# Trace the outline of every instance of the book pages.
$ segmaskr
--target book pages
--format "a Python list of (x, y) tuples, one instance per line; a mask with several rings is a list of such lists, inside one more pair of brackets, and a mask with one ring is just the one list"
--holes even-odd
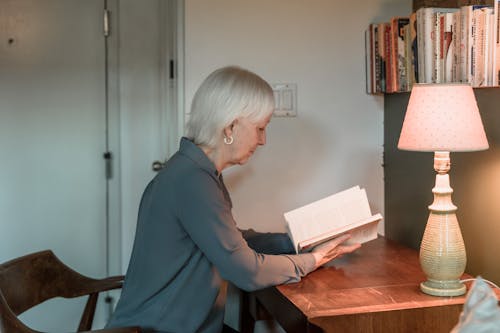
[(291, 211), (284, 213), (284, 216), (287, 223), (287, 230), (292, 241), (296, 249), (297, 253), (304, 251), (320, 243), (338, 236), (344, 233), (349, 232), (353, 236), (350, 241), (362, 243), (377, 237), (377, 227), (378, 223), (382, 218), (381, 214), (372, 215), (365, 190), (355, 186)]

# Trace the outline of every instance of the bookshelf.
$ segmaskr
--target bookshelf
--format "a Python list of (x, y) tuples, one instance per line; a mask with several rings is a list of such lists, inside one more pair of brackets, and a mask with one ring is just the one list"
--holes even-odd
[(378, 94), (410, 91), (413, 83), (439, 83), (462, 82), (470, 83), (474, 87), (492, 87), (500, 85), (500, 29), (499, 0), (413, 0), (413, 13), (403, 17), (393, 17), (387, 22), (371, 23), (365, 31), (366, 92), (372, 94)]

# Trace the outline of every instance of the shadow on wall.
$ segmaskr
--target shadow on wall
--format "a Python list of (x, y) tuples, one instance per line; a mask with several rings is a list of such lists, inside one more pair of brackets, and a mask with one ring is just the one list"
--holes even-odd
[[(383, 177), (383, 172), (380, 166), (382, 163), (382, 157), (380, 152), (366, 147), (366, 149), (358, 149), (354, 150), (349, 154), (348, 159), (344, 164), (343, 168), (345, 168), (345, 174), (352, 174), (361, 175), (356, 179), (357, 183), (347, 184), (345, 186), (353, 186), (358, 185), (366, 190), (368, 198), (379, 196), (379, 194), (373, 191), (383, 191), (382, 183), (379, 179)], [(373, 202), (370, 199), (370, 207), (373, 213), (378, 212), (382, 213), (384, 208), (380, 206), (375, 206)], [(379, 161), (379, 163), (375, 163), (372, 161)]]
[(458, 153), (453, 156), (455, 163), (451, 166), (454, 173), (451, 177), (452, 185), (454, 189), (453, 200), (458, 207), (457, 214), (465, 244), (468, 258), (466, 271), (474, 275), (482, 275), (498, 283), (500, 279), (500, 271), (497, 258), (493, 253), (498, 253), (499, 247), (498, 237), (489, 235), (500, 235), (500, 211), (499, 207), (500, 187), (500, 150), (495, 147), (495, 143), (490, 139), (490, 149), (484, 152)]

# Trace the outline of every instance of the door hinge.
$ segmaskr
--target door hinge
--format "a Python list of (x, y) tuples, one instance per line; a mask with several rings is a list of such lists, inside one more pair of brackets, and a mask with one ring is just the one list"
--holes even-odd
[(106, 9), (104, 9), (103, 22), (103, 24), (104, 36), (107, 37), (110, 35), (110, 11)]
[(105, 173), (106, 179), (111, 179), (113, 175), (112, 171), (112, 153), (109, 151), (108, 151), (103, 154), (103, 157), (105, 161)]

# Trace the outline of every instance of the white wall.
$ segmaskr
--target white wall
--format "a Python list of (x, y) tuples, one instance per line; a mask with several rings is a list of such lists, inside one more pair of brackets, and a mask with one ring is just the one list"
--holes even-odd
[(354, 1), (312, 0), (260, 0), (246, 1), (224, 0), (185, 0), (185, 50), (186, 108), (189, 109), (192, 97), (199, 84), (214, 69), (227, 65), (238, 65), (256, 72), (270, 83), (288, 82), (298, 84), (298, 116), (294, 118), (273, 118), (268, 129), (268, 144), (258, 150), (248, 164), (242, 167), (234, 167), (226, 172), (225, 179), (233, 200), (235, 217), (240, 227), (252, 227), (261, 231), (284, 231), (283, 212), (357, 184), (366, 188), (372, 210), (383, 213), (384, 203), (382, 158), (383, 146), (383, 98), (365, 94), (364, 31), (370, 22), (388, 21), (391, 16), (410, 14), (412, 0), (370, 0)]

